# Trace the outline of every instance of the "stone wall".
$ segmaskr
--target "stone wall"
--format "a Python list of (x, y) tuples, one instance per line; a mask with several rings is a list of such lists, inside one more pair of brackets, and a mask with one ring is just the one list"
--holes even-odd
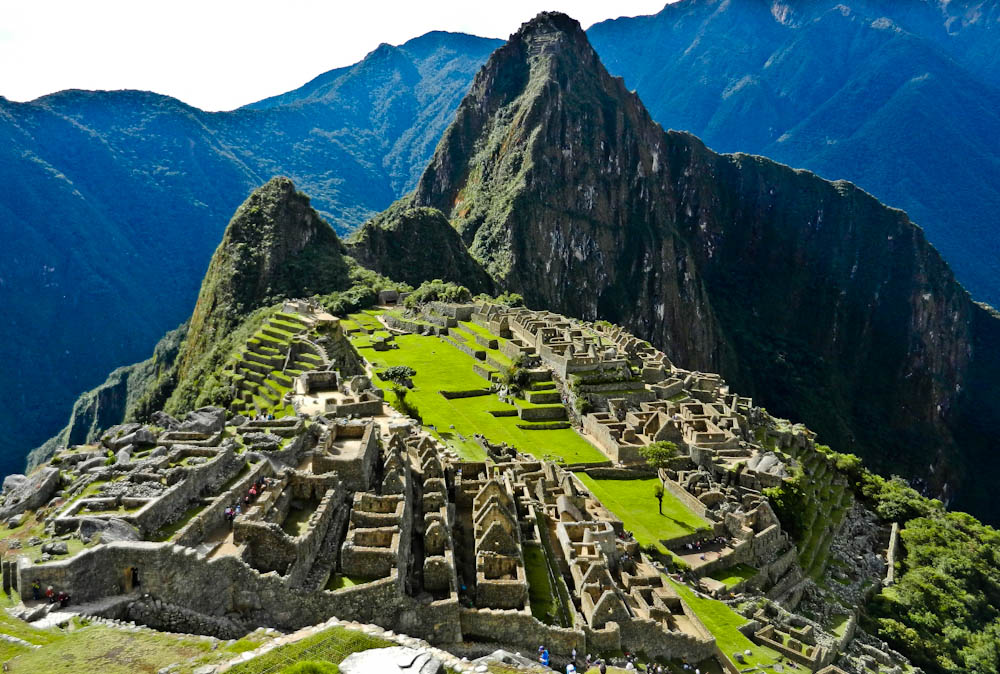
[(363, 425), (355, 424), (333, 424), (328, 427), (329, 440), (360, 437), (361, 446), (357, 453), (341, 457), (320, 446), (314, 451), (312, 467), (315, 474), (323, 474), (333, 471), (349, 490), (362, 491), (369, 489), (376, 464), (380, 459), (381, 454), (378, 427), (372, 421)]
[(241, 621), (254, 626), (268, 625), (284, 630), (295, 629), (320, 622), (332, 616), (394, 627), (399, 617), (398, 579), (395, 572), (388, 578), (336, 591), (301, 592), (293, 589), (276, 573), (261, 574), (235, 557), (225, 556), (208, 560), (199, 557), (193, 549), (166, 543), (132, 542), (99, 545), (67, 560), (18, 568), (19, 582), (29, 585), (36, 579), (44, 586), (67, 589), (77, 604), (126, 592), (126, 577), (132, 568), (137, 570), (141, 583), (140, 590), (156, 598), (168, 598), (172, 604), (211, 616), (237, 615)]
[(579, 653), (586, 653), (586, 639), (582, 630), (547, 625), (536, 619), (526, 610), (475, 609), (460, 609), (460, 616), (462, 633), (465, 638), (508, 644), (524, 648), (533, 653), (539, 644), (543, 644), (553, 653), (567, 656), (575, 647)]
[(217, 497), (176, 534), (174, 541), (177, 545), (195, 546), (203, 542), (206, 536), (213, 531), (226, 523), (225, 516), (225, 509), (231, 505), (238, 503), (247, 492), (251, 484), (255, 483), (258, 477), (267, 477), (274, 473), (268, 461), (260, 461), (250, 469), (247, 475), (233, 484), (231, 488)]
[(675, 481), (671, 479), (661, 470), (659, 474), (666, 490), (676, 497), (687, 507), (693, 512), (710, 520), (715, 519), (709, 515), (706, 505)]

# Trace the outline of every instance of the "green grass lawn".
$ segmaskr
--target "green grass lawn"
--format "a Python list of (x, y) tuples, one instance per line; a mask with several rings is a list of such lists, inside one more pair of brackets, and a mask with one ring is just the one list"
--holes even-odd
[[(482, 460), (486, 456), (472, 436), (480, 432), (494, 442), (505, 442), (539, 458), (550, 458), (570, 463), (607, 461), (607, 457), (572, 429), (544, 430), (526, 430), (516, 427), (522, 421), (517, 417), (493, 417), (489, 410), (515, 409), (501, 402), (494, 394), (469, 398), (447, 399), (438, 392), (470, 390), (487, 388), (490, 384), (471, 369), (477, 361), (449, 344), (434, 337), (404, 334), (395, 339), (400, 348), (382, 352), (364, 348), (352, 337), (361, 354), (378, 370), (397, 365), (408, 365), (418, 372), (413, 378), (415, 388), (408, 393), (408, 400), (417, 406), (425, 425), (437, 427), (436, 434), (462, 457), (471, 460)], [(390, 391), (392, 385), (375, 377), (375, 384)]]
[(758, 570), (746, 564), (739, 564), (727, 569), (719, 570), (709, 574), (709, 577), (724, 583), (728, 589), (740, 583), (757, 575)]
[(526, 575), (529, 586), (529, 596), (532, 614), (537, 619), (547, 624), (559, 624), (558, 615), (559, 611), (556, 589), (551, 585), (545, 553), (539, 545), (524, 545), (524, 551)]
[(255, 674), (269, 670), (276, 666), (289, 666), (300, 661), (322, 661), (338, 664), (353, 652), (396, 645), (391, 642), (354, 631), (339, 627), (333, 627), (308, 638), (274, 649), (259, 657), (236, 666), (229, 670), (229, 674)]
[[(715, 637), (720, 650), (728, 657), (737, 652), (751, 651), (751, 655), (745, 657), (749, 666), (767, 666), (776, 662), (782, 656), (772, 649), (756, 645), (737, 629), (749, 621), (720, 601), (698, 598), (690, 588), (667, 578), (668, 582), (679, 592), (684, 600), (705, 626)], [(737, 665), (742, 669), (745, 665)]]
[(595, 479), (583, 473), (576, 473), (584, 484), (609, 510), (622, 520), (626, 529), (632, 531), (641, 546), (654, 546), (665, 552), (659, 541), (687, 535), (701, 529), (708, 529), (709, 522), (692, 512), (668, 491), (664, 493), (662, 516), (658, 511), (657, 502), (653, 494), (657, 478), (629, 480)]
[(0, 630), (44, 646), (36, 650), (23, 649), (10, 655), (0, 648), (0, 657), (7, 659), (4, 669), (17, 674), (43, 672), (47, 674), (132, 674), (136, 672), (154, 672), (176, 662), (182, 665), (174, 670), (179, 674), (189, 674), (196, 668), (205, 664), (221, 663), (234, 657), (239, 653), (256, 647), (263, 642), (250, 639), (243, 639), (227, 646), (221, 644), (213, 652), (210, 641), (171, 634), (146, 631), (130, 632), (98, 625), (92, 625), (65, 632), (58, 630), (37, 630), (26, 625), (11, 625), (9, 621), (19, 622), (3, 613), (0, 617)]

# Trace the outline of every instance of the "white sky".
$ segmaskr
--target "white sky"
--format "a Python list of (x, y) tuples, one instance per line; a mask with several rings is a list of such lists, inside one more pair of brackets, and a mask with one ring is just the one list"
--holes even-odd
[(206, 110), (226, 110), (295, 88), (327, 70), (357, 62), (381, 43), (399, 44), (432, 30), (445, 30), (506, 39), (523, 22), (544, 10), (561, 10), (579, 20), (584, 27), (608, 18), (657, 13), (667, 0), (413, 0), (406, 2), (380, 0), (139, 0), (0, 0), (0, 95), (19, 102), (68, 88), (95, 89), (143, 89), (173, 96)]

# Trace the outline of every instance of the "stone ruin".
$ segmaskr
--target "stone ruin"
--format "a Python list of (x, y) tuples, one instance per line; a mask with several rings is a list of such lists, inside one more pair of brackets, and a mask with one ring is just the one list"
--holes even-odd
[[(671, 583), (608, 509), (567, 468), (522, 454), (516, 448), (479, 436), (487, 461), (460, 461), (435, 439), (385, 405), (380, 392), (354, 366), (347, 377), (327, 357), (295, 378), (290, 396), (298, 416), (251, 420), (215, 407), (197, 410), (180, 420), (158, 413), (155, 426), (128, 424), (109, 430), (97, 446), (69, 448), (33, 476), (5, 480), (0, 515), (5, 522), (35, 509), (44, 512), (48, 544), (79, 537), (84, 550), (70, 557), (56, 549), (34, 563), (15, 554), (2, 564), (5, 587), (28, 587), (34, 581), (66, 589), (88, 611), (168, 629), (234, 637), (264, 624), (290, 630), (336, 617), (375, 624), (443, 644), (475, 639), (531, 649), (542, 641), (555, 653), (628, 650), (695, 661), (716, 655), (715, 640)], [(706, 529), (665, 543), (687, 566), (700, 591), (721, 596), (754, 588), (777, 600), (797, 596), (804, 580), (795, 551), (762, 492), (787, 478), (793, 467), (782, 448), (811, 446), (813, 439), (804, 429), (770, 430), (774, 446), (759, 443), (761, 416), (749, 399), (733, 394), (719, 376), (680, 369), (647, 343), (618, 328), (487, 303), (430, 307), (442, 332), (454, 321), (472, 320), (506, 341), (492, 346), (552, 377), (555, 397), (585, 398), (598, 408), (580, 418), (583, 430), (609, 458), (592, 475), (649, 475), (638, 449), (663, 439), (676, 443), (682, 454), (658, 474), (666, 490), (709, 523)], [(827, 665), (836, 649), (814, 641), (808, 629), (760, 620), (753, 636), (759, 643), (805, 644), (791, 660)], [(712, 579), (711, 574), (740, 564), (753, 565), (756, 575), (734, 589)], [(549, 597), (533, 596), (531, 578), (547, 577)], [(705, 539), (717, 542), (692, 553), (690, 543)]]

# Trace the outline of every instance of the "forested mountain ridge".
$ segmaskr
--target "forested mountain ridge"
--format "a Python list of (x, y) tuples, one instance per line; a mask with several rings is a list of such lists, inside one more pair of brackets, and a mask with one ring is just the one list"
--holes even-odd
[(146, 357), (158, 338), (187, 318), (213, 248), (232, 213), (250, 191), (275, 175), (289, 175), (313, 197), (313, 204), (326, 220), (345, 232), (412, 187), (476, 70), (500, 41), (437, 31), (398, 46), (383, 45), (359, 63), (321, 76), (322, 83), (231, 112), (206, 113), (167, 96), (135, 91), (64, 91), (24, 104), (0, 99), (0, 220), (6, 252), (0, 264), (0, 303), (6, 308), (0, 343), (0, 385), (12, 403), (0, 411), (0, 466), (5, 473), (21, 471), (26, 452), (58, 431), (78, 394), (100, 383), (111, 369)]
[(652, 16), (617, 19), (596, 24), (587, 33), (606, 66), (640, 94), (651, 115), (666, 128), (691, 131), (716, 151), (760, 154), (790, 165), (811, 170), (828, 179), (848, 179), (886, 203), (907, 210), (977, 300), (1000, 304), (1000, 231), (996, 226), (1000, 203), (1000, 63), (996, 47), (1000, 33), (1000, 5), (995, 2), (970, 2), (859, 0), (852, 2), (792, 2), (680, 0)]

